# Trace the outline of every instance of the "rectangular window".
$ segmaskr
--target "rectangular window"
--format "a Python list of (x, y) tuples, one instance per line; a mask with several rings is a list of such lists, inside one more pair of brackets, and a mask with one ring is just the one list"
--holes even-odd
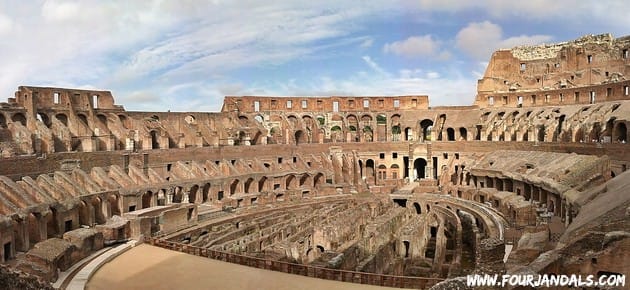
[(630, 58), (630, 54), (628, 49), (624, 49), (622, 52), (622, 56), (625, 60), (626, 59)]
[(504, 96), (502, 97), (503, 101), (503, 104), (506, 105), (508, 104), (508, 96)]
[(492, 96), (488, 96), (488, 105), (492, 106), (494, 103), (494, 97)]
[(323, 107), (323, 101), (321, 100), (317, 100), (317, 107), (318, 109), (322, 109)]
[(355, 105), (354, 100), (349, 100), (348, 103), (349, 108), (354, 108)]
[(301, 105), (302, 109), (304, 109), (308, 108), (308, 104), (307, 100), (302, 100)]
[(369, 108), (369, 100), (365, 99), (367, 100), (363, 100), (363, 107), (365, 108)]
[(559, 102), (561, 102), (561, 104), (564, 100), (564, 98), (563, 93), (560, 93), (559, 96)]
[(400, 106), (400, 100), (394, 100), (393, 103), (394, 108), (399, 108)]
[(55, 104), (59, 104), (60, 102), (60, 93), (56, 92), (54, 92), (53, 95), (53, 103)]
[(613, 91), (612, 88), (607, 88), (607, 91), (606, 96), (611, 96), (613, 95)]
[(526, 70), (526, 63), (520, 63), (520, 71), (522, 72)]
[(417, 99), (412, 99), (412, 107), (415, 107), (413, 108), (417, 107)]
[(380, 153), (379, 156), (380, 159), (385, 159), (385, 153)]
[(255, 112), (259, 112), (260, 110), (260, 102), (258, 101), (254, 101), (254, 110)]
[(287, 100), (286, 104), (286, 108), (291, 109), (292, 107), (292, 102), (291, 100)]
[(593, 56), (592, 55), (588, 55), (587, 57), (587, 61), (589, 64), (592, 63), (593, 59)]
[(595, 91), (590, 91), (590, 102), (591, 104), (595, 103)]
[(92, 98), (93, 104), (93, 108), (96, 109), (99, 107), (98, 99), (99, 99), (98, 95), (93, 95)]
[(531, 98), (531, 104), (536, 104), (536, 95), (532, 95)]
[(550, 101), (550, 96), (551, 95), (547, 94), (545, 96), (545, 103), (549, 103)]
[(382, 108), (384, 107), (384, 101), (383, 99), (379, 99), (378, 102), (379, 107)]
[(626, 96), (630, 95), (630, 90), (629, 86), (624, 86), (624, 95), (626, 95)]
[(522, 105), (523, 101), (523, 97), (522, 96), (518, 96), (517, 99), (517, 105), (520, 105), (518, 106)]
[(579, 92), (575, 92), (574, 95), (574, 101), (575, 103), (579, 103), (579, 96), (580, 98), (579, 94), (580, 96)]
[(398, 155), (399, 154), (395, 152), (393, 153), (392, 154), (392, 159), (397, 159)]
[(333, 112), (339, 112), (339, 102), (337, 101), (333, 101)]
[(271, 100), (271, 109), (276, 109), (277, 107), (277, 100)]

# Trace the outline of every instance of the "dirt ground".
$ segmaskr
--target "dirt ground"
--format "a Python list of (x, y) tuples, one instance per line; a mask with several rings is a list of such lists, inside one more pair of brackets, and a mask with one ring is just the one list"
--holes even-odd
[(90, 290), (131, 289), (219, 289), (227, 290), (268, 289), (284, 290), (307, 289), (320, 289), (335, 290), (340, 289), (355, 290), (383, 290), (396, 288), (381, 287), (332, 281), (307, 277), (248, 267), (195, 256), (143, 244), (129, 250), (102, 267), (94, 274), (88, 283), (86, 289)]

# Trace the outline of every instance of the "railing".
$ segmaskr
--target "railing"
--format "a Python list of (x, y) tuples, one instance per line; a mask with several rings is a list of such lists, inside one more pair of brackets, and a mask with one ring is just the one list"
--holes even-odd
[(363, 284), (391, 287), (419, 289), (427, 289), (444, 280), (439, 278), (435, 278), (389, 275), (333, 269), (272, 260), (248, 256), (225, 252), (204, 248), (154, 238), (149, 242), (153, 245), (167, 249), (226, 262), (238, 264), (257, 268), (282, 272), (316, 278)]

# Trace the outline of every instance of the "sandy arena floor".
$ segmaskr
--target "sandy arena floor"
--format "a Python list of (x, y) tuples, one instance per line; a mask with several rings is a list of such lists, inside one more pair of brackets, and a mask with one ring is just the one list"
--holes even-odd
[(224, 290), (271, 289), (283, 290), (308, 289), (320, 289), (333, 290), (338, 289), (375, 290), (394, 289), (396, 288), (381, 287), (332, 281), (282, 273), (243, 266), (190, 255), (144, 244), (129, 250), (102, 267), (95, 273), (88, 283), (86, 289), (91, 290), (128, 289), (220, 289)]

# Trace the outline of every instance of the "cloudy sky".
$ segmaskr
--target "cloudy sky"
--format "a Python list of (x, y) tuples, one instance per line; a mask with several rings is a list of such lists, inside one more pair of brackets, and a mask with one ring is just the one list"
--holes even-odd
[(567, 41), (583, 35), (610, 32), (616, 37), (630, 34), (630, 5), (627, 1), (537, 0), (504, 1), (406, 0), (343, 1), (339, 0), (235, 1), (156, 0), (130, 1), (0, 1), (0, 102), (10, 97), (19, 85), (49, 86), (111, 90), (116, 98), (127, 110), (160, 111), (218, 111), (224, 95), (385, 95), (428, 94), (432, 105), (470, 105), (474, 98), (476, 85), (493, 50), (518, 45)]

